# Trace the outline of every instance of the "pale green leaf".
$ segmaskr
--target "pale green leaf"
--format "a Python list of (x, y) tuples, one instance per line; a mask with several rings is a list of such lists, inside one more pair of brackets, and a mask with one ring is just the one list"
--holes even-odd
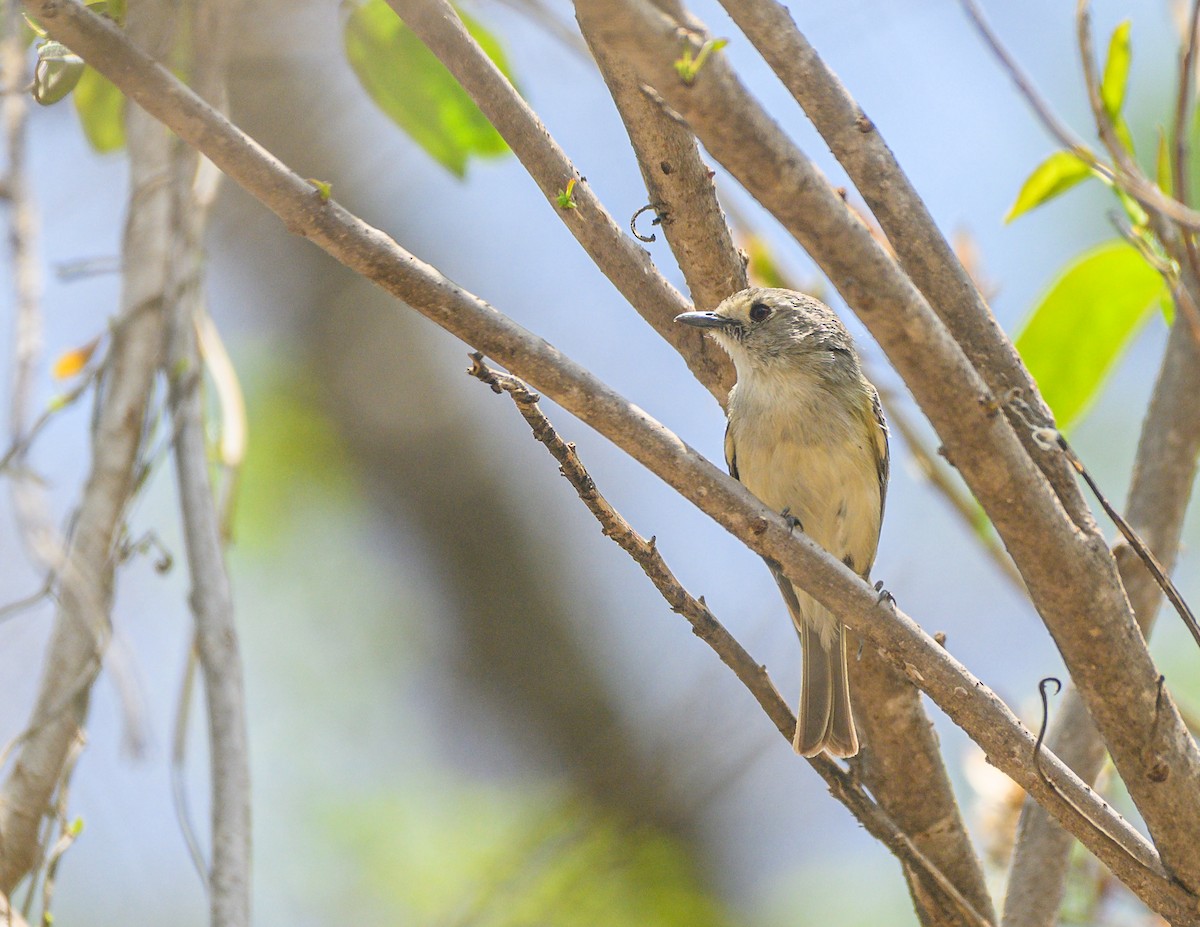
[(1016, 218), (1066, 191), (1091, 175), (1091, 168), (1077, 156), (1067, 151), (1058, 151), (1051, 155), (1034, 169), (1022, 186), (1015, 201), (1004, 218), (1005, 223), (1010, 223)]
[[(506, 144), (455, 79), (383, 0), (368, 0), (353, 11), (346, 24), (343, 37), (346, 56), (360, 81), (379, 108), (437, 161), (458, 177), (464, 176), (469, 157), (495, 157), (508, 151)], [(509, 72), (504, 53), (496, 39), (477, 22), (460, 12), (464, 24), (485, 52), (507, 76)]]
[(81, 125), (88, 141), (94, 150), (101, 153), (107, 153), (119, 150), (125, 145), (124, 120), (125, 97), (109, 80), (89, 66), (84, 71), (75, 89), (74, 101)]
[(1131, 61), (1130, 20), (1125, 20), (1117, 26), (1111, 37), (1100, 88), (1100, 95), (1105, 111), (1112, 120), (1116, 121), (1121, 111), (1126, 92)]
[(1069, 265), (1037, 304), (1016, 338), (1016, 345), (1062, 429), (1077, 421), (1097, 394), (1104, 379), (1137, 330), (1163, 298), (1167, 287), (1158, 272), (1149, 266), (1138, 251), (1121, 239), (1094, 248)]

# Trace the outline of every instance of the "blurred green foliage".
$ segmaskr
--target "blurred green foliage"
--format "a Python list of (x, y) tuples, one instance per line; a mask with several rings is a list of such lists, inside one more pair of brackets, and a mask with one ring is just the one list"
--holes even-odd
[(124, 121), (125, 97), (108, 79), (89, 66), (85, 68), (75, 88), (74, 102), (81, 126), (88, 141), (94, 150), (100, 153), (106, 153), (121, 150), (125, 144)]
[[(470, 157), (495, 157), (508, 152), (507, 145), (456, 80), (383, 0), (369, 0), (353, 10), (344, 28), (344, 45), (347, 58), (364, 88), (381, 110), (440, 164), (459, 177), (464, 177)], [(511, 72), (499, 42), (478, 22), (459, 11), (465, 27), (487, 55), (511, 81)]]
[(345, 447), (320, 402), (317, 381), (301, 367), (272, 362), (260, 356), (248, 363), (237, 363), (240, 370), (253, 372), (244, 386), (247, 395), (249, 441), (240, 479), (234, 533), (239, 546), (276, 547), (281, 530), (302, 497), (311, 505), (319, 499), (338, 509), (352, 508), (359, 498), (355, 473)]
[(661, 833), (617, 822), (579, 803), (559, 798), (552, 784), (537, 790), (451, 783), (441, 778), (427, 788), (379, 795), (328, 809), (325, 816), (330, 838), (351, 860), (360, 884), (348, 887), (344, 897), (361, 900), (370, 910), (356, 913), (364, 919), (384, 922), (481, 927), (594, 927), (598, 925), (636, 925), (640, 927), (716, 927), (733, 923), (730, 916), (699, 880), (683, 847)]

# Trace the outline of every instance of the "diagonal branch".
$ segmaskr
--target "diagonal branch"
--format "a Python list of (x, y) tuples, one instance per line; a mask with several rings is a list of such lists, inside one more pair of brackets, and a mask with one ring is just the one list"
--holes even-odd
[(1032, 761), (1034, 738), (998, 698), (904, 614), (879, 603), (876, 591), (806, 538), (794, 536), (787, 522), (653, 419), (560, 352), (452, 282), (319, 192), (228, 122), (134, 45), (111, 23), (66, 0), (29, 0), (27, 6), (54, 36), (96, 66), (136, 103), (147, 109), (273, 211), (297, 234), (303, 234), (338, 260), (400, 298), (441, 327), (498, 360), (615, 443), (760, 555), (779, 561), (785, 574), (873, 642), (987, 752), (990, 761), (1038, 799), (1147, 904), (1179, 924), (1199, 924), (1195, 896), (1166, 874), (1154, 848), (1053, 756), (1045, 753), (1040, 764), (1056, 786), (1051, 789), (1036, 772)]
[(633, 71), (594, 38), (597, 26), (595, 8), (588, 3), (576, 4), (576, 18), (624, 123), (655, 210), (661, 220), (661, 226), (682, 271), (697, 309), (712, 309), (726, 297), (747, 287), (746, 264), (737, 250), (717, 197), (711, 169), (701, 159), (694, 136), (665, 110), (661, 102), (642, 85)]
[(673, 67), (682, 40), (698, 47), (698, 40), (640, 0), (592, 0), (606, 10), (606, 39), (637, 65), (638, 71), (689, 123), (708, 150), (805, 246), (878, 340), (941, 437), (947, 456), (960, 470), (1012, 554), (1035, 603), (1103, 735), (1122, 778), (1172, 872), (1188, 886), (1200, 887), (1200, 857), (1194, 851), (1195, 834), (1200, 832), (1200, 753), (1168, 694), (1160, 699), (1159, 676), (1137, 627), (1108, 546), (1099, 532), (1079, 530), (1000, 412), (1010, 397), (995, 399), (920, 294), (817, 170), (751, 97), (720, 55), (711, 56), (693, 86), (680, 83)]
[[(557, 192), (580, 175), (537, 116), (469, 34), (447, 0), (387, 0), (392, 8), (453, 74), (512, 149), (550, 204), (555, 204)], [(722, 405), (733, 381), (731, 365), (720, 349), (696, 330), (674, 324), (674, 317), (691, 307), (655, 268), (646, 251), (619, 228), (584, 181), (574, 186), (575, 209), (554, 208), (594, 262), (653, 329), (680, 353), (696, 377)]]
[[(775, 688), (765, 670), (718, 621), (702, 599), (696, 600), (682, 587), (661, 556), (653, 539), (643, 539), (599, 492), (571, 445), (564, 441), (538, 407), (539, 396), (517, 378), (488, 368), (480, 354), (474, 354), (470, 374), (491, 386), (495, 392), (507, 391), (534, 434), (560, 464), (560, 470), (602, 527), (603, 532), (635, 560), (675, 612), (684, 615), (696, 635), (706, 642), (752, 693), (790, 746), (797, 723), (791, 710)], [(889, 817), (885, 809), (872, 800), (854, 774), (845, 772), (828, 754), (805, 758), (827, 784), (831, 792), (867, 830), (896, 856), (905, 871), (920, 884), (913, 894), (937, 900), (945, 922), (973, 927), (989, 927), (995, 916), (984, 915), (958, 891), (955, 883), (918, 846), (923, 835), (914, 838)]]

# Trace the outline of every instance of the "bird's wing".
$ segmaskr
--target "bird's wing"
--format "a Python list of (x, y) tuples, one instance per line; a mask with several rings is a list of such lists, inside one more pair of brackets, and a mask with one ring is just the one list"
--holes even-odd
[(724, 452), (729, 473), (735, 479), (741, 480), (737, 468), (736, 451), (731, 429), (727, 423), (724, 441)]
[(888, 430), (878, 393), (872, 388), (872, 409), (875, 423), (874, 436), (877, 448), (877, 465), (880, 488), (880, 514), (881, 520), (885, 505), (887, 489), (890, 471), (890, 453), (888, 443)]

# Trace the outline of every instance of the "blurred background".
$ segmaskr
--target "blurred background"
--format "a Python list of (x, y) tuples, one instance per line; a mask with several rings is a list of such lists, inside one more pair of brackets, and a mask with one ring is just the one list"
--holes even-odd
[[(899, 866), (828, 795), (728, 671), (593, 522), (508, 401), (465, 376), (468, 348), (336, 264), (231, 185), (225, 185), (210, 229), (210, 306), (243, 380), (251, 428), (231, 561), (247, 676), (255, 799), (256, 921), (263, 925), (382, 924), (913, 925)], [(300, 174), (331, 181), (336, 199), (596, 373), (715, 461), (721, 461), (721, 410), (594, 268), (512, 156), (472, 162), (461, 180), (440, 166), (374, 107), (345, 60), (336, 3), (266, 0), (243, 8), (230, 84), (232, 119)], [(1114, 235), (1106, 193), (1091, 184), (1006, 227), (1001, 221), (1029, 170), (1054, 148), (951, 0), (851, 0), (793, 5), (794, 18), (877, 124), (945, 232), (970, 235), (999, 320), (1011, 333), (1069, 258)], [(153, 531), (178, 563), (161, 576), (150, 557), (135, 558), (119, 573), (113, 656), (93, 695), (88, 747), (73, 778), (70, 806), (86, 828), (61, 865), (55, 908), (60, 923), (207, 922), (206, 904), (171, 805), (170, 734), (190, 632), (173, 471), (161, 467), (129, 519), (132, 537)], [(1062, 668), (1041, 623), (894, 439), (892, 484), (876, 571), (902, 607), (1036, 726), (1037, 680)], [(65, 389), (49, 372), (54, 358), (100, 334), (117, 307), (117, 274), (65, 278), (61, 268), (118, 256), (128, 172), (122, 155), (94, 155), (65, 104), (32, 113), (29, 162), (40, 214), (46, 351), (36, 408)], [(798, 643), (762, 562), (605, 441), (547, 401), (542, 405), (612, 502), (762, 663), (790, 702), (798, 690)], [(647, 198), (614, 107), (590, 61), (517, 4), (476, 0), (464, 7), (501, 40), (523, 93), (620, 223)], [(1166, 330), (1158, 315), (1147, 324), (1072, 440), (1111, 498), (1121, 500)], [(1090, 138), (1073, 31), (1074, 3), (1015, 0), (985, 5), (993, 23), (1061, 115)], [(1152, 151), (1156, 125), (1169, 121), (1178, 38), (1171, 5), (1095, 2), (1097, 36), (1133, 15), (1134, 66), (1126, 110), (1141, 150)], [(26, 724), (53, 609), (45, 603), (0, 622), (0, 741)], [(757, 94), (837, 183), (842, 174), (803, 116), (714, 1), (693, 4)], [(76, 500), (87, 461), (87, 404), (58, 415), (30, 456), (64, 520)], [(960, 797), (985, 844), (997, 836), (989, 808), (1005, 789), (964, 736), (933, 711)], [(721, 189), (797, 281), (831, 293), (803, 254), (730, 180)], [(39, 585), (7, 506), (0, 515), (0, 603), (26, 595)], [(1194, 652), (1168, 618), (1154, 646), (1183, 703), (1200, 704)], [(186, 789), (204, 840), (208, 793), (204, 722), (194, 717)], [(1196, 597), (1195, 518), (1189, 520), (1177, 575), (1183, 594)], [(881, 386), (904, 389), (855, 320), (848, 319)], [(662, 238), (648, 247), (669, 278), (684, 287)], [(551, 0), (549, 14), (572, 26), (569, 3)], [(11, 324), (0, 325), (0, 354), (11, 356)], [(0, 310), (11, 319), (11, 286), (0, 286)], [(133, 721), (119, 689), (132, 692)]]

